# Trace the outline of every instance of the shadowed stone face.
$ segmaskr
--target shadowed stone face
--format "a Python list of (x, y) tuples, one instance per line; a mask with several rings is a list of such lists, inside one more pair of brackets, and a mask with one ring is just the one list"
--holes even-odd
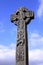
[(15, 26), (16, 24), (18, 28), (17, 29), (17, 37), (16, 50), (16, 65), (28, 65), (28, 43), (27, 39), (28, 41), (27, 36), (27, 24), (31, 23), (30, 22), (34, 17), (34, 13), (32, 11), (28, 11), (28, 9), (27, 9), (23, 7), (23, 8), (18, 9), (15, 14), (12, 14), (10, 20), (11, 18), (11, 22), (15, 24)]

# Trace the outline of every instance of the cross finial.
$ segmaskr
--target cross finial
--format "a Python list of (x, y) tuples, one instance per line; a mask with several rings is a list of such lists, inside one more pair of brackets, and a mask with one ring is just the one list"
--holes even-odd
[(31, 11), (27, 11), (29, 10), (24, 7), (23, 7), (19, 9), (18, 9), (15, 14), (12, 14), (11, 17), (11, 22), (15, 23), (15, 25), (18, 25), (18, 22), (20, 22), (20, 20), (24, 20), (27, 25), (30, 21), (30, 20), (34, 18), (34, 13)]

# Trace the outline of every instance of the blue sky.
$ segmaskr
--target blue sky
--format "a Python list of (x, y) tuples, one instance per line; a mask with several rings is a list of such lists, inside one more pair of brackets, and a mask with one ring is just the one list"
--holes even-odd
[[(0, 0), (0, 65), (4, 65), (2, 64), (7, 65), (15, 65), (15, 54), (16, 50), (15, 52), (16, 46), (16, 41), (17, 27), (12, 23), (11, 23), (10, 19), (10, 15), (16, 12), (18, 8), (22, 7), (26, 7), (28, 10), (33, 11), (34, 11), (34, 20), (31, 20), (30, 24), (27, 25), (28, 37), (28, 41), (29, 55), (29, 59), (30, 65), (36, 65), (34, 64), (39, 65), (43, 65), (43, 0), (36, 0), (38, 1), (34, 0)], [(6, 64), (5, 62), (6, 59)]]

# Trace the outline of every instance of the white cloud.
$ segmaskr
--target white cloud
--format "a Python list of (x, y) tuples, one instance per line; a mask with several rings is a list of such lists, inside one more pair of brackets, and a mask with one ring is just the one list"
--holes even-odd
[(30, 37), (29, 42), (30, 45), (35, 47), (36, 46), (43, 46), (43, 36), (39, 35), (41, 34), (35, 33), (31, 33)]
[(35, 49), (30, 51), (29, 52), (29, 59), (33, 61), (43, 61), (43, 50), (41, 49)]
[(39, 0), (39, 6), (37, 11), (37, 15), (40, 19), (43, 15), (43, 0)]
[(12, 49), (16, 49), (16, 44), (12, 43), (11, 45), (10, 43), (10, 48)]
[(15, 48), (12, 48), (16, 45), (12, 44), (11, 45), (10, 44), (8, 48), (8, 46), (0, 45), (0, 65), (14, 65), (15, 63)]
[(34, 49), (29, 50), (29, 63), (30, 61), (29, 65), (43, 65), (43, 36), (42, 36), (38, 33), (34, 32), (36, 33), (32, 33), (31, 32), (29, 41), (30, 49), (32, 47)]
[(29, 59), (30, 65), (43, 65), (43, 49), (33, 49), (35, 50), (30, 50), (29, 53)]

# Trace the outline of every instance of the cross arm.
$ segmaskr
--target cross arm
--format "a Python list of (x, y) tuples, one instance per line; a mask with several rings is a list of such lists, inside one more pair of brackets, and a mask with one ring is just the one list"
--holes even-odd
[(16, 25), (18, 25), (18, 18), (16, 14), (12, 14), (10, 17), (11, 22), (15, 24)]
[(29, 11), (25, 13), (26, 23), (27, 24), (31, 23), (30, 22), (30, 20), (34, 19), (34, 12), (33, 11)]

